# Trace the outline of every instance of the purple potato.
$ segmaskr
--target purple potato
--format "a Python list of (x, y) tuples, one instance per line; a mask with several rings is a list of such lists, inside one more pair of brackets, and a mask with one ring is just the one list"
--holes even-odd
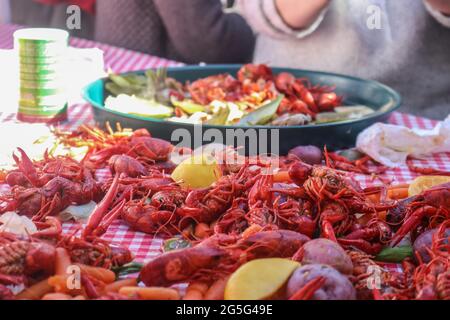
[[(438, 228), (434, 228), (436, 229), (431, 229), (426, 231), (417, 237), (418, 238), (414, 241), (413, 248), (415, 253), (419, 254), (424, 263), (428, 263), (430, 260), (430, 256), (427, 249), (430, 249), (432, 244), (432, 238), (434, 234), (438, 231)], [(447, 228), (445, 233), (446, 237), (450, 237), (450, 228)], [(448, 241), (445, 242), (448, 243)]]
[(349, 279), (330, 266), (321, 264), (311, 264), (302, 266), (296, 269), (290, 278), (287, 285), (287, 296), (291, 297), (312, 280), (321, 276), (325, 278), (325, 282), (323, 286), (314, 293), (311, 300), (356, 300), (356, 291)]
[(350, 258), (342, 247), (338, 244), (330, 240), (322, 238), (318, 238), (307, 242), (303, 247), (303, 256), (301, 262), (303, 264), (323, 264), (328, 265), (334, 268), (340, 272), (344, 274), (353, 274), (353, 266), (352, 262)]
[(288, 155), (292, 155), (306, 163), (312, 165), (319, 165), (322, 163), (323, 155), (321, 149), (315, 146), (309, 145), (311, 146), (299, 146), (294, 148), (289, 151)]

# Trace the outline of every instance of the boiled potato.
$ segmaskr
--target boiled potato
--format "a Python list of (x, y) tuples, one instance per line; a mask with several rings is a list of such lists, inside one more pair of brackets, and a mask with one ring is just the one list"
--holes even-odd
[(417, 178), (410, 184), (408, 191), (408, 195), (411, 197), (419, 194), (426, 190), (438, 185), (450, 182), (450, 176), (421, 176)]
[(243, 265), (232, 274), (226, 286), (224, 296), (226, 300), (259, 300), (268, 299), (276, 294), (285, 284), (295, 269), (301, 265), (298, 262), (286, 259), (276, 258), (268, 258), (266, 259), (259, 259), (251, 261)]
[(204, 188), (208, 187), (219, 179), (221, 175), (221, 171), (216, 159), (210, 156), (202, 154), (203, 155), (195, 155), (186, 159), (177, 166), (171, 175), (172, 179), (178, 183), (184, 188), (191, 189)]

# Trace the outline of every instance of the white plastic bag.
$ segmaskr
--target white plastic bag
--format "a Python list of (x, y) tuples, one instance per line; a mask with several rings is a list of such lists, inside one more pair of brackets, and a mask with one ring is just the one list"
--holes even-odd
[(450, 152), (450, 115), (444, 121), (439, 123), (433, 130), (411, 129), (401, 126), (389, 124), (377, 123), (360, 133), (357, 139), (356, 147), (362, 152), (368, 155), (380, 163), (390, 167), (394, 167), (400, 165), (405, 164), (408, 156), (412, 156), (418, 158), (435, 153), (444, 152)]

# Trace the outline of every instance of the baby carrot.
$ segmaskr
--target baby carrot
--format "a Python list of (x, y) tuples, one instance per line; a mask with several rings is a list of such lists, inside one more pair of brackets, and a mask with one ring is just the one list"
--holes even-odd
[(68, 275), (56, 275), (49, 278), (48, 279), (48, 284), (52, 287), (54, 292), (59, 293), (69, 293), (72, 291), (68, 286)]
[(404, 199), (408, 197), (408, 187), (393, 187), (388, 189), (387, 194), (388, 198), (395, 200), (397, 200)]
[(292, 181), (289, 175), (288, 171), (279, 171), (273, 175), (273, 181), (276, 182), (292, 182)]
[(45, 295), (44, 295), (41, 300), (72, 300), (72, 296), (68, 295), (69, 294), (57, 293), (49, 293)]
[(203, 300), (205, 294), (208, 289), (208, 285), (204, 283), (198, 282), (193, 282), (187, 287), (186, 292), (185, 296), (184, 294), (183, 300)]
[(53, 291), (53, 287), (48, 283), (48, 279), (45, 279), (35, 284), (19, 293), (16, 297), (18, 299), (33, 300), (37, 300), (41, 299), (44, 295)]
[(71, 264), (71, 260), (70, 256), (68, 252), (65, 248), (58, 247), (56, 249), (55, 270), (55, 274), (58, 275), (66, 275), (68, 269)]
[(205, 300), (223, 300), (224, 298), (224, 294), (225, 288), (229, 277), (225, 277), (227, 278), (220, 279), (213, 283), (206, 293), (204, 297)]
[(130, 297), (138, 297), (144, 300), (179, 300), (180, 296), (178, 291), (174, 289), (159, 287), (123, 287), (119, 290), (119, 294)]
[(129, 279), (119, 280), (109, 284), (104, 287), (104, 291), (107, 292), (119, 292), (119, 290), (123, 287), (132, 287), (137, 286), (137, 279), (133, 278)]
[(112, 283), (115, 281), (116, 277), (115, 273), (112, 271), (108, 269), (98, 267), (94, 267), (82, 264), (78, 264), (76, 265), (80, 267), (82, 273), (86, 274), (90, 276), (107, 284)]

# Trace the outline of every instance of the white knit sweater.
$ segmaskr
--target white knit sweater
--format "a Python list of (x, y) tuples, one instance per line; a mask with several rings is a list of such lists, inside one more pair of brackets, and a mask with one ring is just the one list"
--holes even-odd
[[(380, 81), (389, 85), (400, 92), (404, 98), (403, 111), (438, 119), (443, 119), (450, 111), (450, 19), (426, 5), (420, 0), (333, 0), (314, 23), (306, 30), (292, 30), (281, 18), (275, 6), (274, 0), (238, 0), (239, 11), (245, 16), (250, 24), (259, 35), (254, 58), (255, 62), (267, 63), (273, 66), (282, 66), (336, 72)], [(373, 20), (378, 11), (380, 15), (380, 29), (373, 29)]]

